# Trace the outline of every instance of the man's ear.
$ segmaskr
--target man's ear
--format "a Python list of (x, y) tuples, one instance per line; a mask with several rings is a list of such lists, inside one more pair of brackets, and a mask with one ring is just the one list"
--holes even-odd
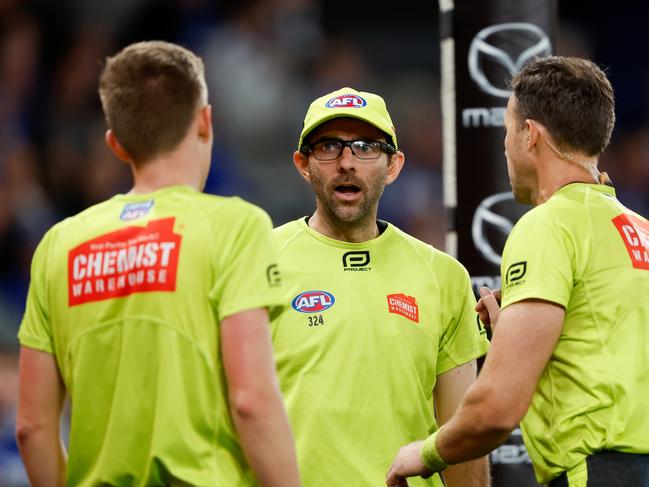
[(212, 109), (211, 105), (206, 105), (200, 109), (198, 117), (199, 117), (198, 124), (198, 133), (199, 137), (203, 140), (211, 140), (212, 136), (213, 127), (212, 126)]
[(405, 162), (405, 156), (402, 151), (398, 151), (390, 156), (390, 160), (388, 164), (388, 168), (386, 181), (386, 185), (390, 184), (396, 180)]
[(105, 134), (105, 142), (109, 149), (121, 160), (128, 163), (133, 163), (133, 161), (129, 153), (128, 153), (117, 139), (112, 129), (108, 129)]
[(525, 124), (527, 135), (527, 145), (528, 149), (533, 148), (537, 143), (538, 139), (540, 135), (539, 127), (537, 125), (534, 121), (530, 119), (526, 119)]
[(311, 182), (310, 174), (308, 166), (308, 157), (301, 152), (295, 151), (293, 155), (293, 161), (296, 168), (300, 174), (307, 182)]

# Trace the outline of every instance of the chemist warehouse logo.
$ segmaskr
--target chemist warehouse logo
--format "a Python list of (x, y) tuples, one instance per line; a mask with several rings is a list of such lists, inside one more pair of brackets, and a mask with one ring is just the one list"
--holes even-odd
[(146, 227), (131, 226), (106, 234), (84, 243), (71, 250), (68, 257), (68, 286), (70, 306), (119, 297), (141, 292), (158, 291), (176, 291), (176, 276), (181, 239), (181, 235), (173, 233), (175, 218), (167, 218), (149, 222)]
[(416, 323), (419, 323), (419, 309), (415, 297), (406, 295), (402, 293), (394, 294), (387, 295), (388, 313), (398, 314)]
[(649, 270), (649, 221), (640, 218), (634, 215), (628, 214), (622, 214), (612, 219), (612, 220), (621, 236), (630, 258), (633, 268), (640, 269)]

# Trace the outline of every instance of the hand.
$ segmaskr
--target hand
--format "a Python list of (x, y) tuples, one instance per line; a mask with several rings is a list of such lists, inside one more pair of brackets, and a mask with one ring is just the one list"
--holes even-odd
[(475, 307), (475, 309), (479, 314), (480, 319), (485, 326), (485, 327), (490, 328), (492, 333), (495, 328), (498, 317), (500, 312), (501, 292), (499, 289), (492, 290), (487, 287), (481, 287), (479, 291), (480, 295), (480, 299)]
[(389, 487), (407, 487), (408, 485), (406, 478), (414, 476), (421, 476), (426, 479), (434, 473), (425, 466), (420, 456), (420, 452), (423, 441), (417, 441), (400, 448), (386, 476), (386, 485)]

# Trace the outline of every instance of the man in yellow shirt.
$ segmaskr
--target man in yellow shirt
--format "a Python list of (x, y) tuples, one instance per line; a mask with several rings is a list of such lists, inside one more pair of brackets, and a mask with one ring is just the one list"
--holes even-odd
[[(239, 199), (202, 194), (211, 159), (212, 128), (202, 61), (183, 47), (163, 42), (142, 42), (127, 47), (107, 61), (101, 74), (99, 91), (108, 126), (106, 141), (110, 149), (133, 168), (134, 185), (130, 193), (116, 196), (50, 228), (35, 252), (25, 316), (20, 328), (20, 392), (17, 425), (18, 445), (32, 485), (108, 485), (283, 486), (299, 486), (293, 440), (276, 380), (268, 320), (285, 305), (269, 217), (262, 210)], [(58, 433), (64, 395), (69, 394), (72, 407), (68, 462)]]
[(514, 194), (520, 202), (535, 205), (514, 227), (505, 245), (502, 263), (502, 313), (489, 289), (480, 290), (494, 328), (491, 349), (477, 382), (471, 387), (454, 417), (424, 442), (415, 442), (401, 449), (388, 474), (387, 486), (401, 486), (408, 476), (425, 474), (488, 452), (505, 440), (519, 421), (538, 482), (555, 487), (649, 486), (649, 241), (649, 221), (622, 205), (597, 169), (598, 158), (609, 142), (615, 119), (613, 90), (604, 73), (588, 60), (555, 56), (532, 61), (515, 76), (505, 118), (507, 166)]
[[(429, 433), (451, 416), (463, 394), (476, 377), (476, 361), (488, 348), (485, 331), (478, 326), (474, 297), (466, 269), (452, 257), (376, 218), (379, 200), (385, 186), (397, 178), (406, 157), (398, 148), (396, 133), (383, 99), (375, 94), (344, 88), (318, 98), (310, 105), (293, 159), (296, 169), (315, 191), (316, 207), (313, 214), (277, 228), (280, 264), (292, 304), (273, 324), (273, 340), (279, 377), (294, 431), (302, 479), (306, 487), (333, 486), (374, 487), (383, 483), (390, 460), (400, 445)], [(447, 486), (482, 487), (489, 483), (486, 458), (448, 469), (444, 474)], [(419, 479), (410, 486), (442, 486), (439, 475), (426, 480)]]

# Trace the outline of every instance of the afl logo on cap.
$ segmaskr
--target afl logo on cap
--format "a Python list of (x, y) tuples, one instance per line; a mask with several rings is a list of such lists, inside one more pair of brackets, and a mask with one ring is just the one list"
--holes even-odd
[(328, 100), (325, 106), (328, 108), (361, 108), (367, 105), (366, 100), (359, 96), (352, 94), (345, 94), (343, 95), (339, 95), (335, 97)]

